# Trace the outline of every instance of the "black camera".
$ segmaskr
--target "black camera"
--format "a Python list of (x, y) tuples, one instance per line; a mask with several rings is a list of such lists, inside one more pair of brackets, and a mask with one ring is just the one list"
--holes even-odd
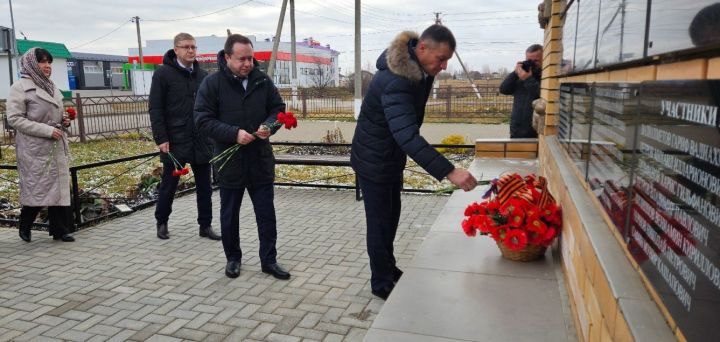
[(534, 71), (535, 66), (535, 62), (532, 60), (525, 60), (524, 62), (523, 60), (521, 67), (524, 71), (529, 72), (532, 68)]

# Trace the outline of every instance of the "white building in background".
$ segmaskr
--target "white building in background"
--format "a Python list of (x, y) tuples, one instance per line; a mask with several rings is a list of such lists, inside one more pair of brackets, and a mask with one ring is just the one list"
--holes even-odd
[[(48, 50), (53, 57), (52, 70), (51, 79), (61, 91), (68, 92), (70, 89), (69, 85), (67, 60), (72, 57), (65, 45), (61, 43), (27, 40), (17, 40), (17, 46), (20, 56), (33, 47), (39, 47)], [(18, 65), (15, 60), (19, 56), (14, 56), (11, 62), (12, 68), (12, 73), (10, 73), (10, 69), (8, 61), (8, 54), (3, 52), (0, 56), (0, 99), (7, 99), (10, 87), (10, 76), (16, 82), (19, 74), (16, 66)]]
[[(332, 50), (329, 45), (324, 46), (310, 38), (296, 44), (297, 74), (297, 85), (302, 87), (325, 86), (339, 86), (338, 51)], [(217, 70), (217, 53), (223, 49), (226, 37), (213, 36), (195, 37), (198, 46), (197, 59), (203, 69), (212, 72)], [(291, 42), (280, 42), (279, 45), (273, 80), (278, 87), (292, 87), (291, 76)], [(160, 40), (147, 40), (143, 50), (143, 60), (145, 64), (162, 64), (162, 59), (165, 52), (173, 47), (173, 39), (164, 39)], [(255, 59), (260, 63), (260, 68), (265, 72), (271, 57), (273, 42), (269, 39), (258, 41), (255, 36), (247, 36), (253, 42)], [(129, 63), (135, 63), (139, 61), (138, 48), (129, 48)]]

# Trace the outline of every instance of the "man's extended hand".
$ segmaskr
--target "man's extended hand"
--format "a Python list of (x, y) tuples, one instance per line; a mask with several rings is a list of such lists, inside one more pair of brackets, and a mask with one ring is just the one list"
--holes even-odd
[(447, 175), (447, 179), (452, 183), (465, 191), (469, 191), (475, 188), (477, 184), (477, 180), (466, 170), (460, 168), (456, 168)]
[(238, 129), (237, 139), (237, 143), (244, 145), (248, 144), (253, 141), (254, 141), (256, 137), (244, 130), (240, 129), (239, 131)]
[(170, 147), (169, 142), (167, 142), (157, 145), (160, 152), (164, 153), (168, 153), (170, 151)]
[(265, 125), (261, 125), (255, 133), (256, 136), (261, 139), (267, 139), (271, 134), (272, 133), (270, 129)]
[(522, 62), (518, 62), (516, 65), (515, 72), (520, 80), (525, 80), (532, 76), (532, 69), (528, 70), (530, 71), (525, 71), (522, 67)]

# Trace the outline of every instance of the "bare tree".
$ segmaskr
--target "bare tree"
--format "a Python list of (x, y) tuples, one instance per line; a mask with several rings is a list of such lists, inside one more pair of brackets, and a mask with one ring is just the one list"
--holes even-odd
[(434, 78), (437, 80), (448, 80), (453, 78), (453, 75), (445, 71), (444, 71), (440, 73)]
[(488, 79), (491, 77), (492, 70), (488, 64), (484, 64), (482, 67), (482, 70), (483, 78)]
[(335, 76), (330, 67), (323, 64), (316, 64), (315, 68), (309, 69), (309, 75), (310, 85), (321, 90), (325, 89), (332, 86), (336, 86), (335, 81)]
[(500, 67), (498, 73), (499, 71), (500, 78), (504, 79), (510, 72), (508, 68), (506, 67)]
[[(366, 70), (362, 70), (361, 90), (364, 95), (367, 91), (374, 75), (370, 72)], [(355, 73), (352, 73), (347, 76), (347, 84), (346, 86), (351, 93), (354, 92)]]

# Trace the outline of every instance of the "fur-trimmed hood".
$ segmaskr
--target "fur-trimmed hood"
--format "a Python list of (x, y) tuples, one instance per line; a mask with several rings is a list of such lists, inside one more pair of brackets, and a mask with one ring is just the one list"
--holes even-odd
[(419, 37), (417, 33), (410, 31), (403, 31), (394, 38), (390, 45), (377, 60), (376, 66), (378, 70), (389, 69), (392, 73), (416, 82), (422, 80), (423, 76), (423, 72), (412, 47), (414, 47)]

